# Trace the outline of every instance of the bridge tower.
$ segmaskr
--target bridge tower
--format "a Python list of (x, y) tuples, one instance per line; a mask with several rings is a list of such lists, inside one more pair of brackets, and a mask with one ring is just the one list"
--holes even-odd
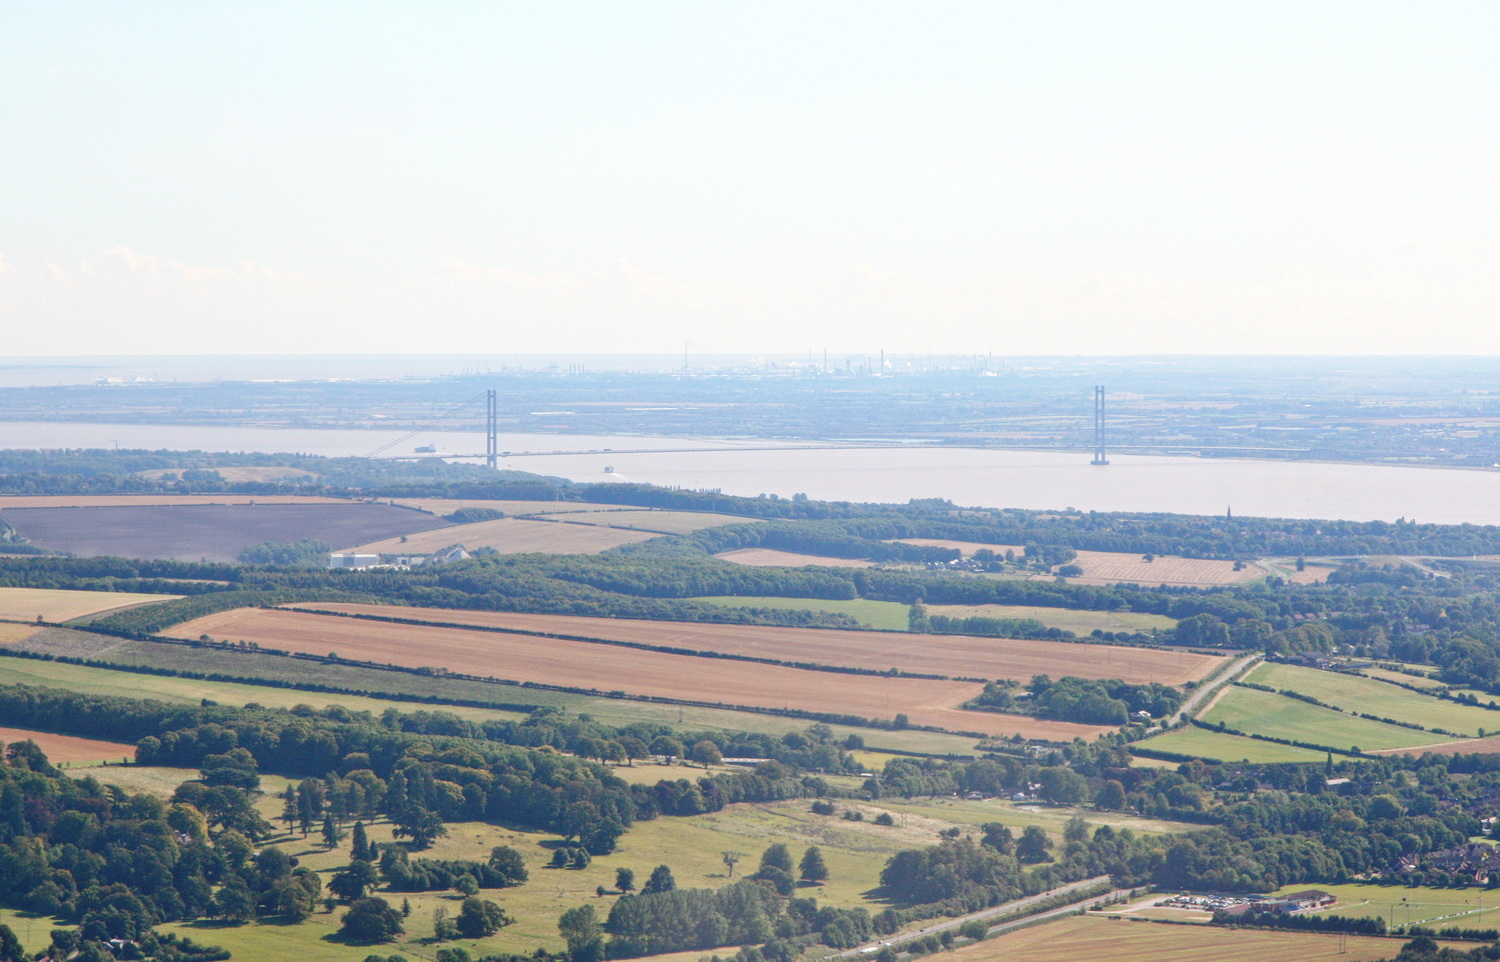
[(1094, 391), (1094, 428), (1095, 450), (1094, 458), (1090, 463), (1095, 466), (1107, 466), (1109, 463), (1106, 452), (1106, 429), (1105, 386), (1096, 384)]
[(491, 389), (486, 392), (486, 462), (489, 468), (498, 469), (498, 428), (497, 395), (495, 389)]

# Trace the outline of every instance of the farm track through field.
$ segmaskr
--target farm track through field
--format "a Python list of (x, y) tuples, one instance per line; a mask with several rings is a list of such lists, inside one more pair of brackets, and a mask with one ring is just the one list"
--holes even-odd
[[(1134, 647), (968, 636), (749, 625), (730, 625), (522, 613), (335, 603), (311, 603), (287, 607), (591, 638), (797, 662), (885, 671), (894, 668), (910, 672), (974, 678), (1010, 678), (1026, 681), (1036, 674), (1120, 679), (1132, 683), (1154, 681), (1175, 686), (1199, 679), (1224, 663), (1220, 656)], [(171, 633), (181, 636), (188, 626), (178, 626)]]
[(335, 617), (285, 609), (241, 609), (210, 615), (171, 629), (174, 636), (191, 638), (206, 634), (217, 640), (254, 642), (265, 648), (415, 668), (436, 667), (459, 673), (598, 691), (774, 710), (785, 709), (888, 720), (903, 712), (912, 723), (956, 731), (1067, 741), (1075, 737), (1094, 738), (1109, 728), (964, 710), (954, 707), (980, 693), (979, 683), (834, 674), (786, 667), (662, 653), (571, 641), (452, 628), (426, 627)]

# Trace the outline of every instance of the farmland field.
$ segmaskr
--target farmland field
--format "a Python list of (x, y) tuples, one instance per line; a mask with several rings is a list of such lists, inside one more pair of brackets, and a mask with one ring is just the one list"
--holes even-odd
[(1390, 681), (1422, 688), (1439, 688), (1446, 687), (1442, 681), (1426, 675), (1418, 676), (1376, 667), (1359, 669), (1360, 672), (1373, 678)]
[(352, 504), (348, 499), (317, 496), (285, 495), (248, 495), (224, 493), (208, 494), (140, 494), (118, 495), (0, 495), (0, 511), (34, 508), (97, 507), (192, 506), (257, 505)]
[(1152, 586), (1162, 584), (1184, 586), (1209, 587), (1247, 582), (1263, 576), (1266, 572), (1252, 564), (1246, 564), (1241, 571), (1234, 571), (1232, 561), (1192, 559), (1160, 555), (1150, 562), (1143, 561), (1143, 555), (1120, 552), (1080, 551), (1071, 563), (1083, 569), (1083, 575), (1069, 580), (1080, 584), (1108, 584), (1126, 582)]
[(35, 626), (15, 623), (0, 623), (0, 644), (10, 644), (22, 642), (34, 634), (39, 630)]
[[(217, 472), (227, 483), (270, 481), (314, 481), (320, 476), (304, 469), (284, 466), (214, 466), (201, 469)], [(136, 472), (137, 476), (152, 479), (159, 479), (167, 475), (180, 475), (184, 469), (176, 468), (150, 469)]]
[(1139, 747), (1221, 761), (1247, 761), (1255, 763), (1298, 762), (1316, 762), (1324, 760), (1325, 754), (1321, 752), (1224, 733), (1213, 732), (1195, 727), (1188, 727), (1157, 735), (1138, 743)]
[(1432, 733), (1397, 727), (1312, 705), (1280, 695), (1231, 685), (1201, 716), (1206, 723), (1224, 722), (1229, 727), (1251, 733), (1347, 749), (1356, 746), (1364, 750), (1411, 747), (1434, 741)]
[(319, 655), (336, 652), (342, 657), (410, 667), (441, 666), (450, 671), (595, 690), (765, 708), (825, 712), (888, 720), (903, 712), (913, 724), (935, 726), (948, 730), (1066, 740), (1095, 737), (1109, 728), (960, 710), (956, 706), (980, 693), (979, 683), (839, 674), (770, 665), (638, 650), (613, 646), (462, 629), (401, 625), (283, 610), (241, 609), (207, 616), (174, 628), (173, 633), (249, 640), (266, 647)]
[(508, 516), (517, 516), (600, 511), (616, 511), (629, 507), (614, 504), (567, 501), (453, 499), (428, 498), (393, 498), (393, 503), (440, 515), (450, 514), (462, 508), (487, 508), (502, 511)]
[[(1479, 730), (1500, 731), (1500, 712), (1464, 705), (1411, 691), (1379, 681), (1346, 674), (1281, 664), (1263, 663), (1249, 673), (1245, 680), (1283, 690), (1299, 692), (1348, 711), (1362, 712), (1471, 736), (1478, 734)], [(1447, 740), (1442, 735), (1428, 737), (1426, 741)]]
[(0, 619), (17, 620), (33, 620), (40, 616), (46, 621), (61, 622), (84, 616), (136, 605), (174, 600), (182, 596), (116, 592), (4, 587), (0, 589)]
[[(84, 657), (129, 667), (141, 666), (224, 674), (247, 679), (266, 679), (267, 685), (142, 676), (131, 672), (37, 660), (0, 659), (0, 684), (24, 683), (98, 694), (139, 697), (141, 684), (150, 684), (155, 698), (196, 702), (205, 697), (227, 704), (261, 703), (267, 705), (344, 704), (353, 709), (367, 707), (378, 713), (390, 706), (407, 713), (420, 710), (445, 711), (467, 717), (507, 716), (504, 710), (455, 706), (444, 701), (464, 700), (556, 708), (589, 715), (608, 725), (622, 726), (637, 723), (670, 725), (688, 730), (744, 731), (780, 735), (807, 728), (808, 720), (761, 713), (635, 701), (325, 663), (315, 663), (267, 654), (176, 646), (147, 641), (133, 641), (55, 629), (37, 635), (20, 646), (27, 650)], [(973, 738), (941, 733), (831, 725), (838, 739), (855, 733), (872, 748), (935, 754), (971, 754), (976, 746)], [(328, 685), (374, 693), (368, 698), (311, 692), (273, 686), (290, 681)], [(381, 691), (432, 700), (424, 702), (380, 698)]]
[[(1224, 662), (1219, 656), (1135, 647), (963, 636), (654, 621), (575, 616), (333, 603), (316, 603), (293, 607), (568, 635), (774, 659), (884, 671), (894, 667), (907, 671), (966, 677), (1029, 679), (1036, 674), (1115, 678), (1134, 683), (1153, 681), (1177, 685), (1202, 678)], [(175, 637), (197, 637), (190, 625), (170, 629)]]
[(703, 529), (728, 525), (761, 523), (761, 519), (703, 512), (636, 509), (581, 513), (576, 517), (567, 517), (562, 519), (573, 523), (628, 528), (671, 534), (687, 534)]
[(1109, 918), (1104, 912), (1027, 928), (962, 948), (951, 954), (955, 962), (1071, 962), (1077, 960), (1108, 959), (1112, 962), (1263, 962), (1294, 959), (1298, 962), (1369, 962), (1393, 958), (1406, 940), (1329, 934), (1274, 932), (1195, 925), (1177, 925)]
[(719, 553), (714, 557), (739, 564), (754, 566), (801, 567), (810, 565), (834, 567), (850, 567), (861, 568), (874, 567), (876, 563), (868, 560), (840, 558), (802, 554), (765, 548), (744, 548)]
[(903, 603), (862, 599), (835, 600), (757, 596), (713, 596), (692, 598), (688, 600), (737, 608), (769, 608), (779, 610), (818, 611), (849, 615), (870, 628), (891, 631), (904, 631), (909, 623), (910, 606)]
[[(1484, 928), (1496, 927), (1500, 917), (1494, 914), (1500, 907), (1500, 895), (1478, 887), (1460, 890), (1451, 889), (1411, 888), (1404, 885), (1332, 884), (1318, 883), (1315, 887), (1337, 896), (1338, 903), (1316, 914), (1334, 914), (1355, 918), (1383, 918), (1390, 928), (1419, 924), (1437, 928), (1449, 926)], [(1270, 894), (1275, 895), (1309, 888), (1304, 884), (1287, 886)]]
[(1024, 553), (1024, 546), (970, 542), (945, 539), (915, 538), (893, 539), (906, 544), (930, 547), (951, 548), (959, 551), (963, 557), (968, 558), (980, 549), (987, 549), (1002, 556), (1008, 551), (1019, 557)]
[(630, 531), (579, 524), (569, 524), (547, 521), (507, 518), (448, 527), (408, 535), (404, 542), (397, 536), (342, 550), (366, 553), (400, 554), (433, 552), (454, 544), (462, 544), (469, 552), (481, 547), (492, 548), (502, 554), (532, 553), (571, 554), (591, 554), (624, 544), (650, 539), (659, 535), (642, 531)]
[(0, 727), (0, 743), (11, 743), (29, 739), (37, 743), (49, 760), (55, 763), (70, 762), (98, 762), (104, 760), (117, 761), (121, 759), (134, 757), (135, 745), (131, 744), (91, 739), (53, 733), (5, 727)]
[(1097, 629), (1107, 631), (1148, 631), (1152, 629), (1166, 630), (1176, 626), (1176, 620), (1166, 616), (1144, 613), (1061, 609), (1053, 607), (993, 604), (971, 605), (935, 605), (927, 605), (929, 614), (959, 618), (982, 617), (1009, 619), (1035, 619), (1047, 626), (1072, 631), (1078, 634), (1087, 634)]
[[(1479, 753), (1500, 753), (1500, 736), (1490, 736), (1480, 739), (1450, 740), (1422, 743), (1416, 745), (1377, 751), (1372, 753), (1385, 755), (1406, 754), (1417, 755), (1428, 753), (1445, 755)], [(1434, 737), (1442, 738), (1428, 733), (1429, 739)]]
[(3, 517), (35, 545), (87, 556), (111, 555), (130, 558), (233, 562), (244, 548), (261, 543), (317, 539), (335, 545), (361, 542), (447, 526), (449, 522), (421, 513), (388, 505), (344, 502), (337, 503), (107, 507), (5, 508)]

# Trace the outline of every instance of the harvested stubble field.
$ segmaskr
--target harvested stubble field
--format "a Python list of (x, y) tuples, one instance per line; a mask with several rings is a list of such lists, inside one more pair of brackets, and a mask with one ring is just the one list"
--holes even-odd
[(1114, 962), (1261, 962), (1268, 960), (1296, 960), (1300, 962), (1371, 962), (1395, 957), (1405, 940), (1335, 934), (1273, 932), (1200, 925), (1178, 925), (1110, 918), (1106, 912), (1036, 926), (959, 949), (952, 956), (955, 962), (1064, 962), (1106, 958)]
[(740, 524), (762, 523), (760, 519), (701, 512), (639, 509), (635, 510), (601, 511), (581, 513), (575, 516), (557, 516), (558, 520), (581, 524), (635, 529), (670, 534), (688, 534), (708, 528)]
[[(1153, 681), (1174, 685), (1201, 679), (1224, 661), (1220, 657), (1184, 651), (1166, 651), (1135, 647), (965, 636), (750, 625), (729, 625), (353, 604), (315, 603), (292, 607), (593, 638), (806, 663), (885, 671), (894, 667), (905, 671), (964, 677), (1029, 679), (1037, 674), (1119, 679), (1134, 683)], [(189, 626), (177, 626), (170, 633), (179, 637), (197, 637)]]
[(622, 506), (602, 503), (563, 501), (456, 499), (424, 498), (394, 498), (393, 503), (440, 515), (447, 515), (463, 508), (482, 508), (502, 511), (508, 516), (542, 515), (546, 514), (621, 510)]
[(0, 742), (6, 743), (17, 742), (29, 739), (36, 742), (51, 762), (96, 762), (106, 760), (112, 761), (134, 757), (135, 745), (30, 730), (0, 727)]
[(1235, 571), (1233, 561), (1192, 559), (1159, 555), (1151, 562), (1144, 561), (1142, 555), (1118, 552), (1078, 551), (1076, 560), (1069, 562), (1083, 569), (1083, 575), (1069, 579), (1076, 584), (1110, 584), (1124, 582), (1146, 585), (1168, 585), (1206, 587), (1243, 583), (1263, 576), (1265, 572), (1255, 565), (1246, 564), (1241, 571)]
[(1079, 610), (1034, 606), (993, 604), (976, 605), (927, 605), (929, 614), (959, 618), (982, 617), (1009, 619), (1034, 619), (1049, 627), (1054, 627), (1086, 635), (1096, 629), (1108, 631), (1148, 631), (1155, 628), (1165, 630), (1175, 627), (1177, 619), (1149, 613)]
[(972, 557), (978, 550), (987, 549), (1003, 556), (1008, 550), (1020, 558), (1024, 551), (1023, 546), (972, 542), (946, 539), (907, 538), (905, 539), (892, 539), (902, 543), (919, 546), (951, 548), (959, 551), (963, 558)]
[(963, 710), (954, 707), (980, 693), (979, 683), (849, 675), (594, 644), (463, 629), (402, 625), (287, 610), (239, 609), (204, 617), (172, 628), (172, 635), (253, 641), (264, 647), (317, 655), (337, 653), (340, 657), (413, 668), (439, 666), (453, 672), (593, 690), (733, 705), (832, 713), (887, 721), (904, 712), (912, 724), (988, 734), (1063, 740), (1095, 737), (1109, 728)]
[(763, 548), (745, 548), (720, 553), (714, 556), (722, 560), (750, 566), (802, 567), (810, 565), (836, 567), (866, 568), (875, 566), (875, 562), (859, 559), (838, 558), (803, 554)]
[(337, 545), (362, 542), (449, 526), (449, 522), (422, 513), (385, 504), (340, 502), (290, 504), (258, 502), (254, 504), (157, 505), (100, 507), (6, 508), (3, 517), (34, 544), (86, 556), (116, 556), (130, 558), (233, 562), (243, 549), (261, 543), (315, 539)]
[(398, 537), (376, 541), (343, 550), (365, 553), (397, 554), (434, 552), (454, 544), (462, 544), (469, 552), (485, 546), (503, 554), (536, 553), (561, 554), (594, 554), (620, 545), (659, 537), (656, 533), (549, 521), (506, 518), (441, 528), (407, 536), (405, 542)]
[[(204, 469), (216, 472), (225, 481), (230, 483), (292, 480), (303, 481), (316, 481), (320, 475), (304, 469), (284, 466), (218, 466)], [(168, 475), (180, 475), (183, 469), (152, 469), (136, 472), (138, 476), (150, 479), (158, 479)]]
[(0, 619), (29, 621), (41, 616), (45, 621), (58, 622), (127, 607), (175, 600), (182, 596), (133, 593), (14, 587), (0, 588)]

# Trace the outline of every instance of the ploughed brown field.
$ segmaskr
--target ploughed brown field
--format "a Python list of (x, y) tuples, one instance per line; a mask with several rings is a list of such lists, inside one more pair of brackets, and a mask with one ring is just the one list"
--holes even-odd
[(29, 739), (36, 742), (51, 762), (92, 762), (108, 760), (112, 761), (134, 757), (135, 748), (133, 744), (112, 742), (44, 732), (0, 727), (0, 741), (7, 744)]
[[(1223, 661), (1219, 657), (1182, 651), (1162, 651), (1143, 648), (968, 636), (744, 625), (728, 625), (355, 604), (311, 603), (293, 607), (589, 637), (774, 659), (885, 671), (890, 668), (958, 677), (1011, 678), (1025, 682), (1037, 674), (1119, 679), (1133, 683), (1154, 681), (1175, 686), (1202, 678)], [(181, 625), (169, 632), (176, 637), (197, 637)]]
[(170, 629), (172, 636), (194, 638), (206, 634), (217, 640), (256, 642), (262, 647), (412, 667), (439, 666), (453, 672), (611, 692), (766, 708), (785, 708), (887, 719), (904, 712), (912, 724), (994, 735), (1066, 740), (1095, 737), (1109, 728), (963, 710), (955, 707), (982, 691), (979, 683), (849, 675), (687, 655), (677, 655), (606, 645), (464, 629), (403, 625), (280, 609), (237, 609), (200, 618)]
[(448, 526), (452, 523), (414, 510), (384, 504), (341, 501), (322, 503), (262, 503), (258, 498), (255, 504), (218, 504), (75, 507), (5, 507), (3, 517), (22, 535), (36, 545), (86, 556), (117, 556), (129, 558), (232, 562), (246, 548), (264, 542), (287, 542), (313, 538), (333, 545), (354, 544)]
[(246, 495), (217, 493), (193, 495), (153, 494), (131, 495), (51, 495), (29, 496), (0, 495), (0, 511), (16, 508), (109, 507), (269, 504), (350, 504), (347, 499), (313, 496), (277, 495)]
[(454, 544), (462, 544), (469, 552), (481, 547), (490, 547), (502, 554), (536, 553), (559, 554), (594, 554), (620, 545), (659, 537), (655, 532), (622, 530), (586, 524), (573, 524), (551, 521), (506, 518), (440, 528), (407, 536), (404, 542), (398, 537), (376, 541), (345, 550), (361, 553), (401, 554), (434, 552)]

